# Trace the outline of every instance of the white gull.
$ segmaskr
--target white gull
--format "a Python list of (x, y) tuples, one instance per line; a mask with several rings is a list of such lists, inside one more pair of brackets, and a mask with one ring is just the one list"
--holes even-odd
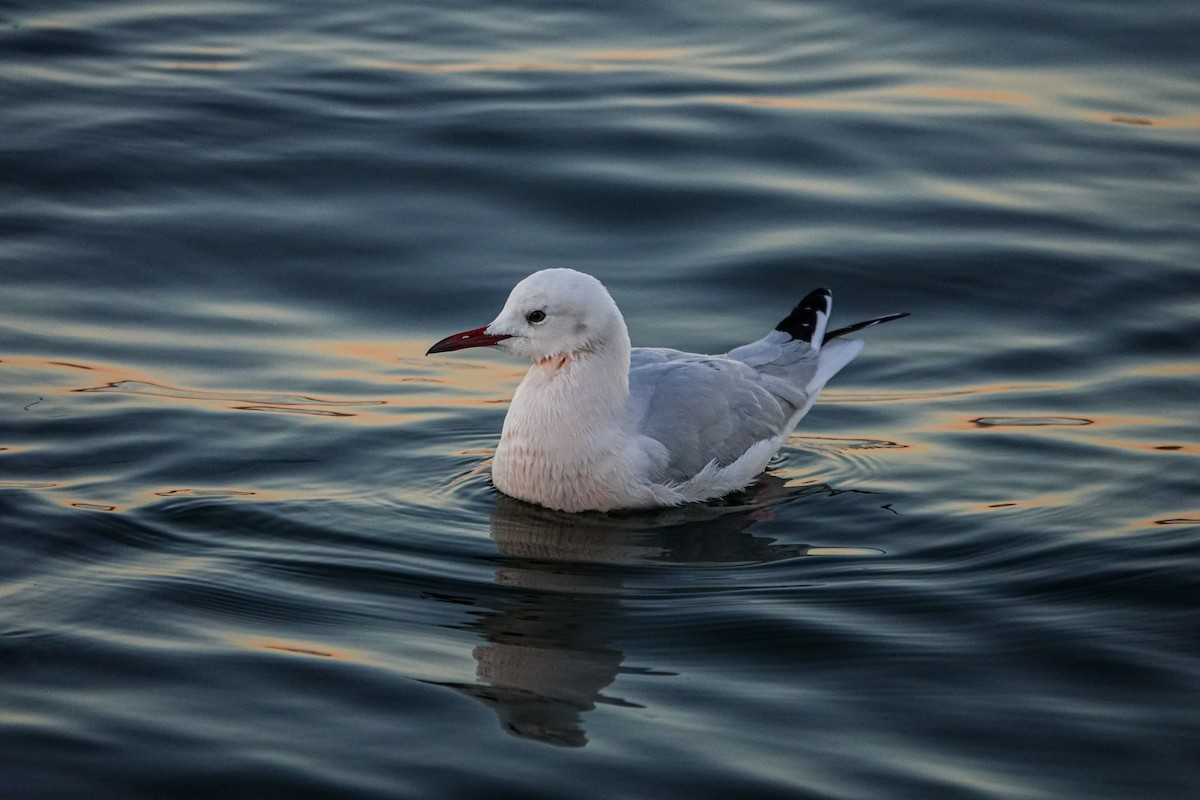
[(811, 292), (766, 337), (720, 355), (701, 355), (663, 348), (632, 348), (624, 319), (605, 287), (595, 277), (570, 269), (548, 269), (532, 274), (514, 286), (502, 311), (489, 325), (447, 337), (430, 347), (428, 354), (492, 345), (534, 363), (514, 393), (492, 465), (492, 484), (506, 495), (554, 509), (571, 512), (672, 506), (718, 497), (747, 486), (760, 474), (811, 406), (826, 382), (858, 354), (864, 343), (835, 337), (908, 315), (895, 313), (826, 333), (832, 294), (824, 287)]

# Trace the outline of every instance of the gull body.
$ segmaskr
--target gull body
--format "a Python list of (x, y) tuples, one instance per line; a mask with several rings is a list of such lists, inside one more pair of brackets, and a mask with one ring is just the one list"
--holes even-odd
[(489, 325), (450, 336), (431, 347), (429, 354), (490, 345), (533, 363), (513, 395), (492, 465), (492, 484), (505, 495), (567, 512), (664, 507), (711, 499), (745, 487), (760, 474), (811, 406), (826, 382), (861, 351), (862, 341), (834, 339), (840, 335), (907, 315), (898, 313), (826, 333), (832, 297), (827, 289), (815, 289), (767, 336), (722, 355), (704, 355), (663, 348), (632, 348), (624, 319), (606, 288), (594, 277), (571, 269), (547, 269), (530, 275), (515, 286), (498, 316)]

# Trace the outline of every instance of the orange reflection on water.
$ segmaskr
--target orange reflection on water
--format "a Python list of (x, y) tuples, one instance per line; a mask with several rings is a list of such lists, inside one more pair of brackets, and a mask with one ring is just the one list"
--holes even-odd
[(992, 430), (999, 429), (1006, 432), (1025, 432), (1034, 433), (1045, 432), (1044, 428), (1057, 428), (1083, 429), (1117, 427), (1143, 427), (1169, 424), (1171, 420), (1160, 417), (1112, 414), (1075, 416), (1052, 412), (1043, 414), (1034, 412), (1020, 415), (990, 415), (966, 419), (956, 418), (940, 430)]
[(659, 48), (657, 49), (624, 49), (585, 51), (580, 55), (584, 58), (590, 60), (619, 61), (656, 61), (676, 59), (691, 52), (684, 48)]
[(406, 676), (419, 675), (434, 679), (444, 677), (447, 670), (440, 664), (422, 658), (416, 648), (403, 654), (392, 651), (374, 651), (335, 646), (323, 641), (299, 640), (233, 630), (218, 630), (211, 633), (235, 649), (272, 657), (321, 659), (348, 665), (394, 671)]
[[(455, 405), (475, 405), (481, 402), (507, 402), (515, 385), (525, 373), (527, 366), (516, 363), (499, 352), (489, 353), (426, 356), (425, 351), (433, 341), (421, 340), (332, 342), (314, 343), (322, 352), (361, 363), (323, 374), (325, 377), (344, 376), (359, 380), (385, 381), (390, 384), (422, 384), (437, 388), (436, 392), (405, 393), (404, 387), (398, 387), (395, 396), (389, 396), (388, 403), (401, 406), (427, 406), (431, 403)], [(478, 396), (487, 396), (488, 400), (480, 401)]]
[(1193, 444), (1170, 443), (1160, 442), (1140, 442), (1125, 440), (1103, 440), (1096, 443), (1106, 446), (1120, 449), (1168, 455), (1172, 453), (1191, 455), (1200, 455), (1200, 446)]
[(1093, 121), (1138, 126), (1179, 129), (1200, 127), (1200, 114), (1196, 114), (1170, 117), (1151, 117), (1147, 116), (1115, 115), (1103, 113), (1093, 113), (1085, 116)]
[(1129, 374), (1134, 375), (1155, 377), (1200, 376), (1200, 362), (1188, 362), (1163, 363), (1140, 366), (1130, 370)]
[[(34, 371), (43, 379), (50, 379), (61, 385), (47, 384), (43, 387), (24, 385), (25, 390), (36, 391), (44, 387), (48, 393), (62, 392), (63, 387), (69, 385), (75, 387), (78, 380), (85, 378), (89, 381), (102, 382), (125, 380), (146, 380), (136, 374), (131, 375), (126, 368), (100, 363), (83, 364), (64, 360), (56, 360), (6, 355), (0, 361), (0, 373), (12, 369), (22, 369)], [(83, 377), (78, 372), (93, 373)]]
[(1087, 501), (1084, 489), (1076, 492), (1057, 493), (1018, 498), (995, 498), (986, 502), (967, 502), (947, 503), (946, 508), (970, 515), (988, 513), (1044, 508), (1058, 508), (1075, 506)]
[(886, 555), (885, 551), (874, 548), (856, 547), (810, 547), (805, 551), (805, 555), (810, 556), (873, 556)]
[[(72, 395), (104, 394), (142, 398), (142, 402), (200, 405), (211, 409), (324, 418), (360, 425), (397, 425), (437, 416), (449, 407), (474, 407), (507, 403), (525, 369), (497, 353), (464, 354), (453, 357), (425, 357), (424, 352), (431, 342), (424, 339), (392, 341), (313, 341), (297, 344), (304, 351), (334, 357), (317, 359), (310, 380), (327, 388), (319, 394), (281, 394), (250, 385), (241, 389), (204, 389), (203, 377), (185, 376), (186, 384), (179, 377), (148, 374), (122, 366), (97, 362), (81, 363), (73, 360), (7, 356), (0, 360), (0, 376), (20, 386), (30, 397), (27, 410)], [(345, 395), (328, 395), (328, 385), (346, 386)]]
[(145, 507), (173, 498), (214, 499), (236, 498), (239, 503), (303, 501), (311, 500), (311, 493), (305, 489), (290, 491), (285, 490), (239, 489), (212, 487), (187, 487), (173, 486), (148, 489), (133, 495), (135, 507)]
[(188, 61), (178, 60), (176, 61), (163, 61), (151, 62), (152, 67), (163, 70), (174, 71), (228, 72), (244, 69), (249, 65), (247, 61), (208, 61), (200, 60)]
[(906, 93), (918, 96), (969, 102), (978, 102), (1000, 104), (1023, 105), (1034, 105), (1037, 101), (1030, 95), (1017, 92), (998, 90), (987, 90), (958, 87), (917, 86), (907, 88)]
[(243, 649), (276, 652), (309, 657), (325, 658), (363, 664), (371, 663), (372, 660), (357, 652), (339, 648), (333, 648), (321, 643), (291, 641), (239, 634), (231, 634), (226, 637), (231, 644)]
[(1186, 516), (1173, 517), (1161, 519), (1150, 520), (1145, 523), (1148, 526), (1184, 525), (1200, 527), (1200, 511)]
[(72, 501), (67, 504), (77, 509), (94, 511), (111, 512), (119, 510), (118, 506), (82, 501)]

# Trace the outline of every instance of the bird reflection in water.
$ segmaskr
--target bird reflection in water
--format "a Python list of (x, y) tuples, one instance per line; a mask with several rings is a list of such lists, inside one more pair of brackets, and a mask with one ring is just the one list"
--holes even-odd
[(601, 704), (635, 707), (639, 705), (604, 692), (621, 672), (666, 675), (674, 674), (621, 666), (626, 654), (612, 645), (621, 627), (621, 600), (637, 592), (625, 588), (626, 581), (636, 574), (640, 582), (656, 580), (655, 564), (704, 566), (755, 564), (807, 555), (809, 546), (785, 544), (748, 532), (753, 525), (773, 516), (772, 506), (802, 495), (829, 491), (826, 486), (787, 487), (783, 479), (765, 474), (750, 488), (719, 503), (629, 514), (571, 514), (546, 509), (496, 494), (490, 532), (500, 551), (494, 582), (507, 591), (477, 602), (494, 605), (469, 625), (487, 640), (472, 651), (477, 666), (475, 683), (440, 683), (481, 701), (496, 712), (504, 729), (515, 735), (559, 746), (582, 747), (588, 743), (581, 715)]

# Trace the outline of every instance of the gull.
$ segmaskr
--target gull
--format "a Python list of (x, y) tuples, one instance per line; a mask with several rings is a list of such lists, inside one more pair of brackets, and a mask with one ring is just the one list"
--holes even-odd
[(624, 318), (604, 285), (592, 275), (557, 267), (533, 273), (514, 286), (500, 314), (488, 325), (449, 336), (433, 345), (425, 355), (490, 346), (532, 362), (508, 409), (491, 468), (492, 485), (505, 495), (564, 512), (603, 511), (665, 507), (713, 499), (746, 487), (761, 473), (814, 402), (827, 381), (859, 354), (864, 342), (838, 337), (902, 317), (907, 313), (888, 315), (827, 332), (832, 293), (823, 287), (810, 292), (767, 336), (721, 355), (704, 355), (663, 348), (632, 348)]

